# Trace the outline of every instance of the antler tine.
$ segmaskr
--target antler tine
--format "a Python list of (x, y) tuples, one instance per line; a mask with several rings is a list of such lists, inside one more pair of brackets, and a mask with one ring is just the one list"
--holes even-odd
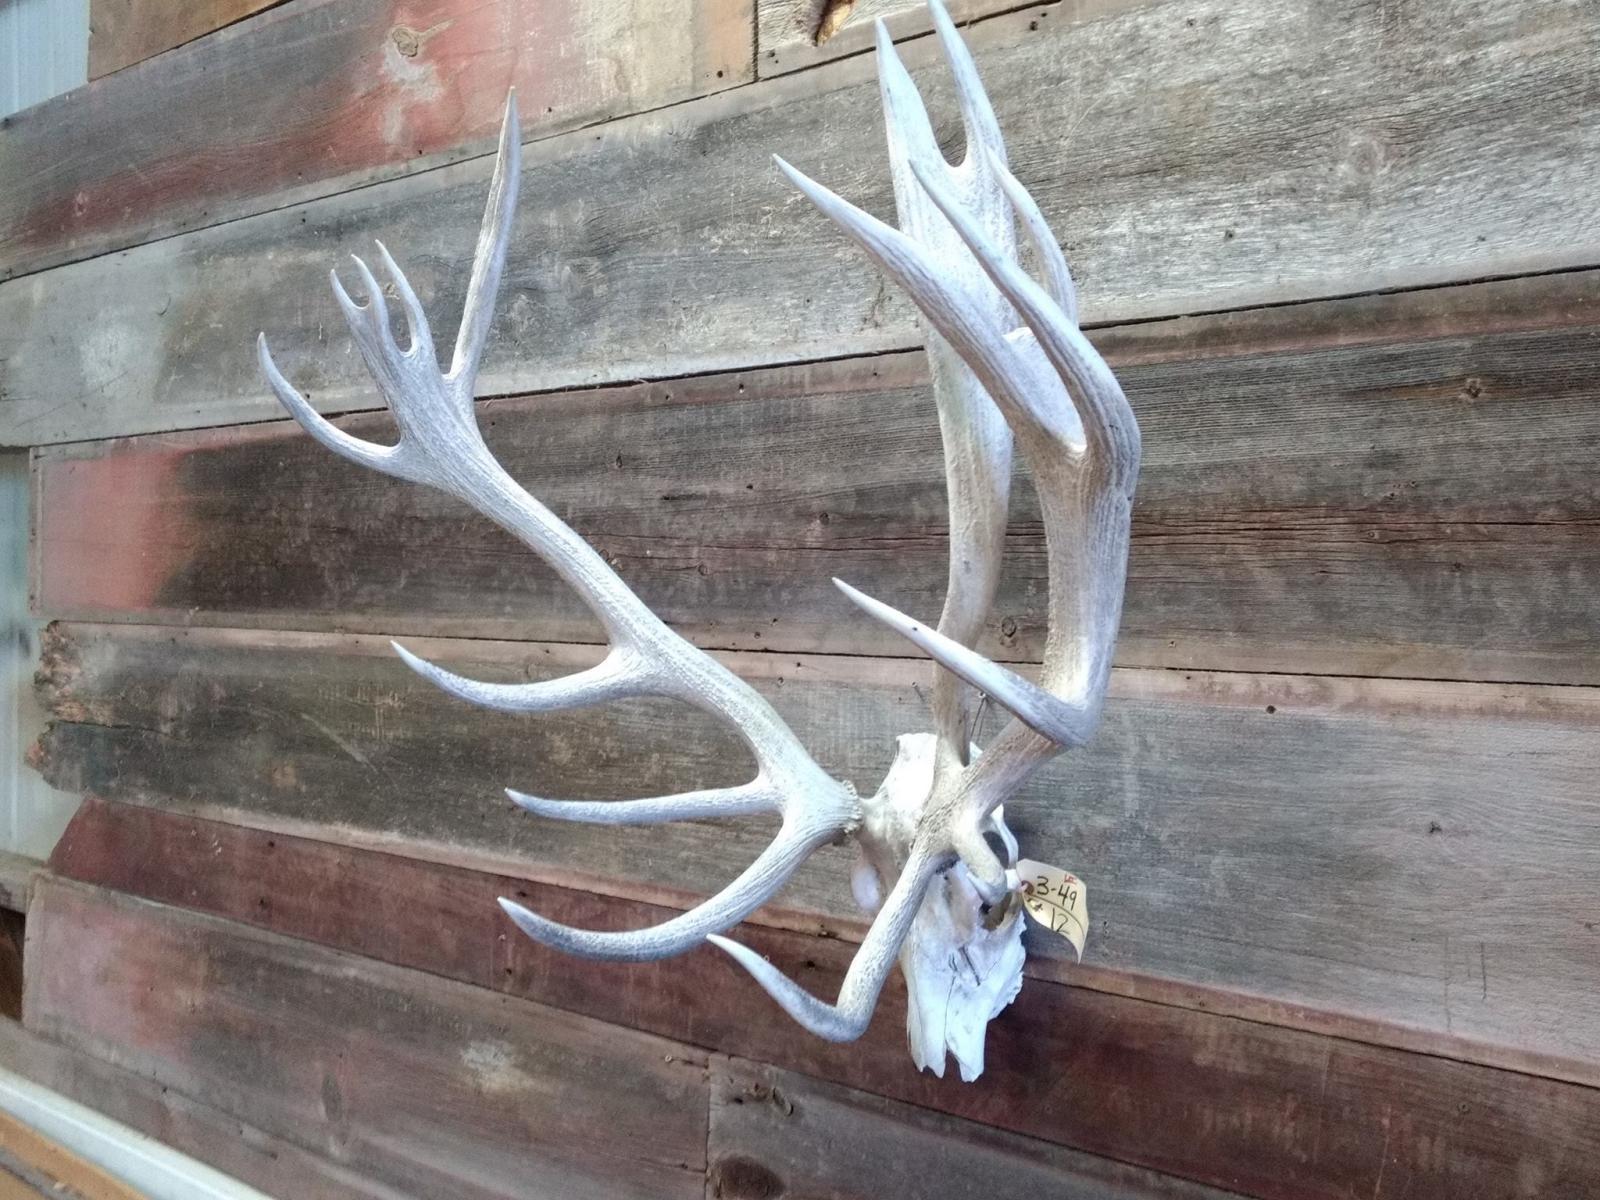
[(631, 652), (613, 650), (596, 666), (556, 679), (531, 683), (501, 684), (473, 680), (446, 670), (417, 656), (396, 642), (390, 642), (392, 647), (407, 666), (445, 692), (472, 704), (507, 712), (536, 713), (591, 706), (640, 694), (647, 680), (647, 670), (644, 662)]
[[(982, 234), (934, 171), (914, 170), (921, 184), (972, 248), (971, 253), (1023, 314), (1034, 337), (1015, 341), (914, 240), (865, 213), (786, 164), (781, 164), (794, 182), (903, 287), (974, 372), (1022, 440), (1050, 530), (1083, 529), (1099, 557), (1082, 573), (1068, 570), (1082, 544), (1051, 540), (1051, 638), (1047, 646), (1043, 689), (881, 603), (868, 610), (908, 636), (945, 666), (1060, 745), (1079, 745), (1093, 727), (1104, 682), (1097, 646), (1108, 646), (1120, 612), (1120, 567), (1125, 563), (1127, 505), (1137, 467), (1137, 429), (1118, 385), (1099, 355), (1047, 294)], [(1084, 519), (1077, 481), (1084, 468), (1111, 472), (1112, 486), (1086, 494), (1094, 506), (1113, 494), (1121, 499), (1121, 517), (1113, 510)], [(1069, 608), (1084, 609), (1101, 628), (1068, 623)], [(1118, 589), (1114, 606), (1101, 604), (1104, 580)], [(1064, 678), (1067, 663), (1093, 666), (1074, 680)], [(1074, 398), (1093, 419), (1081, 420)]]
[(398, 447), (385, 447), (355, 437), (322, 418), (304, 397), (280, 372), (270, 353), (266, 337), (263, 333), (258, 335), (257, 347), (258, 365), (278, 399), (306, 432), (327, 449), (358, 464), (392, 475), (405, 475), (405, 465), (398, 452)]
[(514, 88), (508, 94), (506, 113), (498, 142), (496, 164), (481, 225), (449, 377), (470, 405), (477, 368), (492, 324), (494, 306), (505, 260), (520, 184), (520, 139)]
[(681, 820), (699, 820), (776, 811), (780, 798), (769, 782), (759, 779), (736, 787), (694, 791), (667, 796), (624, 801), (595, 802), (545, 799), (507, 789), (506, 795), (520, 807), (531, 813), (549, 818), (598, 824), (623, 825), (650, 824)]
[[(1106, 471), (1119, 490), (1130, 494), (1139, 463), (1140, 440), (1137, 425), (1122, 389), (1102, 357), (1050, 295), (1016, 263), (1015, 258), (998, 245), (964, 207), (959, 197), (933, 173), (917, 170), (919, 181), (962, 237), (992, 282), (1014, 305), (1064, 383), (1079, 414), (1094, 469)], [(1037, 398), (1018, 413), (1043, 428), (1053, 420), (1048, 405)], [(1038, 211), (1013, 177), (1010, 183)]]
[(725, 720), (740, 733), (756, 759), (757, 775), (746, 785), (607, 805), (571, 804), (513, 795), (523, 807), (543, 815), (613, 824), (771, 812), (782, 814), (782, 824), (772, 844), (732, 883), (698, 907), (652, 929), (594, 933), (553, 924), (505, 900), (506, 911), (536, 940), (588, 957), (639, 960), (676, 954), (737, 923), (777, 891), (816, 847), (855, 827), (862, 816), (852, 788), (829, 777), (810, 757), (770, 705), (750, 686), (668, 628), (626, 586), (601, 555), (512, 479), (485, 446), (473, 409), (474, 376), (488, 335), (512, 223), (519, 172), (519, 135), (514, 98), (509, 99), (450, 374), (440, 375), (426, 315), (406, 277), (380, 242), (378, 249), (409, 319), (410, 345), (402, 351), (395, 341), (382, 289), (360, 258), (355, 263), (368, 297), (357, 305), (334, 275), (334, 295), (401, 432), (398, 445), (385, 447), (353, 437), (322, 418), (279, 372), (262, 337), (259, 348), (262, 371), (286, 408), (317, 441), (345, 457), (386, 473), (439, 488), (467, 503), (524, 542), (575, 589), (604, 626), (612, 649), (597, 666), (554, 680), (505, 684), (478, 682), (447, 671), (395, 646), (405, 664), (450, 694), (473, 703), (512, 712), (545, 712), (646, 695), (685, 700)]
[(620, 932), (585, 930), (554, 923), (503, 897), (501, 907), (527, 936), (556, 950), (586, 958), (616, 961), (647, 961), (680, 954), (697, 946), (711, 936), (732, 928), (777, 892), (808, 856), (840, 833), (837, 825), (802, 812), (794, 819), (787, 817), (773, 841), (739, 877), (714, 897), (672, 919), (643, 930)]
[[(928, 6), (955, 85), (967, 142), (967, 155), (969, 159), (987, 156), (1002, 164), (1006, 162), (1006, 152), (999, 125), (970, 50), (961, 37), (942, 0), (928, 0)], [(886, 33), (880, 34), (880, 43), (888, 41)], [(884, 25), (880, 18), (878, 25), (881, 31)]]
[(954, 854), (929, 853), (920, 839), (853, 958), (834, 1005), (819, 1000), (750, 948), (726, 937), (712, 936), (707, 939), (737, 960), (792, 1018), (816, 1035), (833, 1042), (853, 1041), (865, 1032), (878, 999), (930, 885), (939, 872), (954, 863)]
[[(949, 568), (940, 632), (969, 647), (981, 636), (998, 588), (1012, 468), (1012, 432), (972, 372), (936, 329), (924, 322), (923, 330), (944, 452), (949, 514)], [(916, 181), (915, 170), (935, 171), (950, 182), (982, 216), (989, 233), (1007, 245), (1015, 239), (1012, 219), (985, 148), (1003, 149), (996, 123), (970, 57), (940, 6), (934, 5), (935, 21), (956, 74), (968, 147), (959, 166), (946, 162), (919, 93), (881, 21), (876, 28), (881, 90), (890, 163), (900, 229), (938, 259), (944, 270), (978, 283), (982, 276), (952, 228)], [(957, 765), (965, 764), (974, 696), (955, 674), (936, 668), (932, 700), (935, 726)], [(991, 291), (995, 319), (1010, 321), (1008, 305)]]
[(1037, 203), (1001, 161), (991, 157), (990, 165), (1000, 182), (1003, 190), (1026, 231), (1038, 262), (1042, 285), (1068, 322), (1075, 326), (1079, 323), (1077, 288), (1068, 264)]

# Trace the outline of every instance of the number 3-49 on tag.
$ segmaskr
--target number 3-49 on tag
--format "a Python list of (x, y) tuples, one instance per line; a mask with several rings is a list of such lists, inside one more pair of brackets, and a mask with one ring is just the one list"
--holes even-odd
[(1066, 939), (1073, 947), (1076, 955), (1081, 960), (1088, 929), (1088, 920), (1085, 885), (1076, 876), (1060, 868), (1023, 858), (1016, 863), (1016, 869), (1021, 885), (1023, 903), (1028, 914), (1050, 931)]

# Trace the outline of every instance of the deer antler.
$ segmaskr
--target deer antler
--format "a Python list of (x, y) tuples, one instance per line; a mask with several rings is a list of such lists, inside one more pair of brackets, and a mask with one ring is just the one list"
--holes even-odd
[[(970, 411), (982, 412), (981, 387), (1016, 435), (1038, 491), (1049, 556), (1049, 632), (1039, 685), (985, 658), (971, 648), (982, 621), (952, 593), (937, 631), (839, 582), (849, 599), (929, 654), (941, 667), (1011, 711), (1015, 718), (981, 759), (966, 765), (948, 727), (941, 727), (940, 762), (898, 880), (860, 947), (833, 1006), (816, 999), (751, 951), (721, 936), (710, 939), (733, 955), (804, 1026), (829, 1040), (852, 1040), (862, 1032), (933, 878), (959, 861), (983, 899), (995, 903), (1006, 890), (1006, 870), (984, 839), (992, 813), (1053, 755), (1087, 741), (1099, 718), (1121, 609), (1131, 508), (1141, 446), (1136, 421), (1114, 376), (1078, 327), (1076, 295), (1069, 269), (1036, 204), (1009, 171), (975, 67), (939, 0), (929, 0), (938, 33), (953, 70), (966, 127), (968, 159), (955, 168), (944, 161), (918, 96), (883, 26), (878, 24), (878, 53), (892, 161), (913, 175), (918, 192), (896, 177), (903, 232), (880, 222), (779, 160), (788, 177), (910, 295), (940, 340), (929, 339), (934, 363), (945, 346), (970, 370), (959, 392)], [(1004, 493), (993, 475), (1010, 467), (999, 451), (973, 457), (974, 479), (965, 499), (951, 487), (952, 531), (968, 528), (992, 515), (969, 497)], [(1040, 265), (1041, 285), (1020, 269), (998, 210), (1004, 205), (1020, 220)], [(948, 223), (940, 228), (926, 214), (929, 203)]]
[(687, 913), (649, 929), (629, 932), (591, 932), (555, 924), (506, 899), (500, 904), (529, 937), (565, 951), (594, 958), (641, 960), (674, 955), (699, 944), (707, 934), (731, 928), (775, 893), (814, 849), (857, 826), (862, 815), (852, 787), (831, 778), (815, 763), (769, 704), (743, 681), (672, 631), (633, 594), (598, 553), (508, 476), (483, 443), (473, 410), (473, 386), (506, 253), (520, 174), (519, 128), (514, 96), (508, 100), (498, 153), (451, 371), (440, 374), (425, 314), (405, 276), (380, 243), (379, 254), (405, 309), (410, 337), (403, 351), (393, 337), (382, 290), (363, 261), (355, 259), (368, 302), (356, 305), (334, 273), (333, 290), (368, 367), (399, 426), (399, 444), (385, 447), (354, 438), (320, 417), (276, 368), (263, 335), (258, 344), (260, 365), (278, 398), (311, 436), (338, 454), (379, 471), (441, 489), (469, 504), (527, 544), (582, 597), (609, 635), (610, 651), (597, 666), (557, 680), (520, 684), (489, 684), (462, 678), (394, 647), (408, 665), (444, 690), (474, 704), (514, 712), (546, 712), (645, 695), (681, 699), (723, 718), (743, 736), (758, 764), (757, 776), (745, 785), (607, 805), (546, 800), (510, 792), (511, 799), (532, 812), (563, 819), (633, 824), (776, 811), (783, 819), (773, 843), (725, 890)]
[[(878, 793), (865, 800), (823, 771), (759, 694), (652, 614), (587, 543), (512, 480), (484, 445), (473, 411), (474, 383), (505, 258), (520, 171), (514, 96), (507, 111), (451, 370), (441, 375), (425, 315), (405, 276), (380, 243), (378, 251), (404, 309), (410, 338), (403, 351), (393, 337), (382, 288), (357, 258), (367, 303), (354, 303), (335, 274), (333, 288), (360, 351), (400, 430), (393, 447), (359, 440), (321, 418), (280, 373), (260, 338), (260, 366), (279, 399), (311, 436), (346, 459), (441, 489), (499, 523), (557, 571), (602, 621), (610, 649), (599, 665), (553, 681), (495, 685), (465, 679), (395, 648), (417, 673), (468, 702), (513, 712), (546, 712), (644, 695), (674, 698), (710, 711), (736, 727), (755, 755), (757, 775), (743, 786), (603, 803), (546, 800), (509, 791), (510, 799), (539, 816), (617, 825), (775, 811), (783, 820), (771, 845), (726, 889), (687, 913), (649, 929), (617, 933), (562, 927), (502, 898), (504, 911), (532, 939), (592, 959), (644, 960), (676, 955), (707, 938), (728, 951), (804, 1026), (833, 1041), (860, 1036), (897, 956), (914, 995), (909, 1024), (914, 1058), (942, 1075), (948, 1048), (969, 1080), (981, 1072), (983, 1027), (1021, 987), (1021, 916), (1013, 910), (991, 930), (982, 914), (1007, 891), (1007, 871), (984, 838), (996, 834), (1014, 863), (1016, 848), (999, 808), (1045, 760), (1087, 739), (1099, 717), (1120, 610), (1140, 437), (1116, 380), (1079, 329), (1071, 275), (1034, 202), (1008, 171), (998, 128), (970, 57), (938, 0), (929, 2), (955, 77), (969, 148), (960, 166), (945, 163), (916, 89), (879, 24), (878, 52), (900, 231), (865, 214), (779, 160), (788, 177), (912, 297), (922, 313), (949, 479), (951, 559), (945, 611), (934, 630), (839, 582), (847, 597), (935, 659), (934, 735), (908, 734)], [(832, 1006), (811, 996), (754, 953), (720, 935), (770, 898), (817, 846), (853, 835), (864, 855), (852, 880), (862, 904), (877, 914)], [(1044, 518), (1049, 556), (1049, 635), (1038, 685), (975, 652), (998, 586), (1014, 433), (1033, 472)], [(1005, 706), (1016, 718), (980, 758), (970, 753), (968, 727), (977, 691)], [(1017, 220), (1033, 249), (1042, 282), (1029, 278), (1015, 258)]]

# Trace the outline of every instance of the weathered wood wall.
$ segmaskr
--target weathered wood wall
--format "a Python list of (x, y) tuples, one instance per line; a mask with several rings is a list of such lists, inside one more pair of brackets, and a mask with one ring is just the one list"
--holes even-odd
[[(459, 309), (503, 89), (522, 95), (525, 195), (479, 407), (490, 445), (674, 625), (756, 684), (839, 776), (874, 788), (895, 734), (924, 724), (926, 666), (849, 609), (826, 582), (839, 574), (917, 615), (939, 608), (947, 532), (938, 444), (912, 312), (765, 165), (776, 150), (882, 213), (890, 208), (868, 32), (885, 16), (953, 148), (960, 132), (923, 12), (905, 0), (861, 0), (820, 46), (823, 0), (287, 1), (205, 35), (165, 51), (106, 48), (122, 68), (0, 127), (0, 445), (31, 446), (33, 614), (49, 621), (36, 690), (53, 723), (31, 753), (49, 783), (89, 797), (32, 887), (21, 1028), (0, 1026), (7, 1061), (282, 1196), (968, 1197), (1007, 1190), (1076, 1197), (1582, 1197), (1600, 1193), (1600, 475), (1600, 3), (1480, 0), (1084, 0), (1019, 8), (993, 0), (957, 4), (1015, 157), (1079, 268), (1093, 337), (1123, 377), (1146, 436), (1126, 613), (1106, 722), (1091, 750), (1061, 759), (1007, 809), (1028, 850), (1088, 878), (1095, 926), (1082, 965), (1039, 941), (1021, 999), (992, 1026), (987, 1074), (973, 1086), (914, 1073), (895, 984), (862, 1042), (834, 1048), (804, 1035), (716, 953), (630, 967), (559, 959), (518, 936), (492, 901), (507, 893), (572, 924), (636, 927), (687, 906), (744, 867), (772, 832), (762, 821), (621, 831), (534, 821), (508, 808), (501, 787), (594, 798), (733, 781), (740, 749), (710, 721), (652, 702), (533, 720), (470, 711), (423, 685), (391, 656), (389, 637), (485, 677), (536, 678), (595, 660), (599, 629), (545, 569), (459, 505), (335, 461), (278, 418), (249, 350), (259, 328), (320, 408), (377, 437), (387, 428), (324, 290), (326, 266), (376, 235), (397, 248), (446, 337)], [(845, 852), (827, 851), (739, 934), (820, 993), (835, 989), (864, 927), (845, 886)], [(1013, 503), (1007, 572), (984, 650), (1028, 669), (1042, 651), (1043, 537), (1027, 485)]]

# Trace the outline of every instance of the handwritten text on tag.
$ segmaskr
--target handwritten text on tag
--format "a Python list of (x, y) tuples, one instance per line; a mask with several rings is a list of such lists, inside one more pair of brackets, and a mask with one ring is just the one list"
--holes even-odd
[(1016, 870), (1021, 882), (1023, 902), (1027, 912), (1047, 929), (1066, 939), (1073, 947), (1077, 956), (1081, 960), (1088, 929), (1088, 920), (1085, 885), (1075, 876), (1059, 868), (1032, 860), (1022, 859), (1016, 863)]

